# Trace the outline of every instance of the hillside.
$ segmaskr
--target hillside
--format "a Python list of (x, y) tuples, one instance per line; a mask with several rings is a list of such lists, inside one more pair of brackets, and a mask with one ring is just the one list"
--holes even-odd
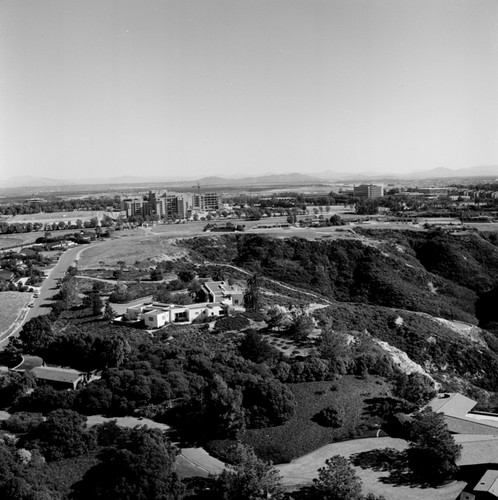
[[(498, 278), (498, 249), (494, 235), (475, 235), (455, 236), (435, 233), (391, 232), (370, 230), (361, 232), (363, 240), (309, 241), (297, 238), (278, 239), (263, 235), (228, 235), (206, 238), (194, 238), (183, 242), (197, 257), (221, 263), (230, 263), (297, 288), (312, 291), (335, 303), (315, 314), (321, 324), (345, 332), (368, 330), (373, 336), (403, 351), (439, 380), (453, 384), (470, 393), (478, 388), (493, 392), (498, 391), (498, 343), (493, 331)], [(474, 336), (461, 334), (435, 318), (461, 321), (487, 328)]]
[[(423, 312), (439, 317), (477, 323), (476, 308), (480, 293), (493, 288), (498, 281), (498, 248), (485, 239), (478, 236), (463, 237), (449, 236), (447, 241), (440, 241), (427, 232), (417, 235), (400, 233), (384, 236), (374, 232), (365, 234), (363, 240), (310, 241), (296, 238), (282, 240), (263, 235), (239, 235), (221, 236), (215, 239), (195, 238), (184, 243), (205, 258), (219, 262), (229, 262), (269, 277), (319, 293), (327, 298), (343, 302), (354, 302)], [(440, 253), (434, 250), (435, 245)]]

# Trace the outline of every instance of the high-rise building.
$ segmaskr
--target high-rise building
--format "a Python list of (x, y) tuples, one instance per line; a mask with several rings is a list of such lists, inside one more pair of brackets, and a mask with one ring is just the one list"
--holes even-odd
[(358, 186), (354, 186), (353, 193), (355, 197), (374, 198), (378, 198), (384, 196), (383, 190), (383, 186), (374, 184), (362, 184)]
[(213, 192), (211, 193), (205, 193), (201, 195), (204, 199), (204, 209), (209, 211), (210, 210), (217, 210), (220, 208), (221, 204), (221, 197), (219, 193)]

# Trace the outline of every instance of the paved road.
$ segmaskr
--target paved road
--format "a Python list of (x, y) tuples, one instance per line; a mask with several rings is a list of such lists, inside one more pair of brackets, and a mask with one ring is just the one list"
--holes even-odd
[[(50, 313), (51, 302), (54, 300), (54, 296), (60, 291), (57, 287), (57, 282), (64, 277), (66, 270), (77, 261), (81, 253), (92, 246), (101, 244), (100, 242), (84, 246), (78, 246), (65, 251), (61, 256), (47, 278), (42, 283), (40, 288), (39, 297), (33, 299), (33, 307), (29, 308), (23, 320), (14, 331), (10, 332), (9, 336), (16, 336), (24, 323), (37, 316)], [(0, 351), (3, 350), (8, 342), (8, 338), (4, 338), (0, 343)]]

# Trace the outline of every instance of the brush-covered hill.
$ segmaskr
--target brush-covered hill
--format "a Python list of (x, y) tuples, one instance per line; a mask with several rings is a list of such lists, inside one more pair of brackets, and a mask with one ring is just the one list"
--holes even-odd
[[(498, 239), (492, 234), (451, 235), (434, 232), (415, 232), (363, 230), (358, 240), (311, 241), (298, 238), (280, 239), (265, 235), (227, 235), (185, 240), (184, 244), (201, 258), (221, 263), (235, 265), (302, 290), (309, 290), (335, 303), (315, 314), (320, 322), (336, 330), (351, 332), (367, 330), (376, 338), (401, 350), (439, 380), (458, 384), (452, 388), (472, 394), (474, 390), (498, 391), (498, 339), (492, 329), (498, 295)], [(464, 326), (459, 330), (436, 318), (459, 321), (484, 327), (490, 331)]]
[(231, 263), (292, 285), (301, 287), (338, 301), (363, 303), (423, 312), (439, 317), (477, 323), (476, 308), (480, 293), (495, 287), (498, 279), (498, 248), (487, 240), (478, 236), (463, 237), (453, 236), (441, 241), (427, 232), (412, 238), (410, 234), (399, 233), (383, 235), (377, 232), (364, 235), (361, 240), (341, 239), (333, 241), (310, 241), (298, 238), (278, 239), (263, 235), (228, 235), (211, 238), (195, 238), (184, 242), (191, 248), (212, 261)]

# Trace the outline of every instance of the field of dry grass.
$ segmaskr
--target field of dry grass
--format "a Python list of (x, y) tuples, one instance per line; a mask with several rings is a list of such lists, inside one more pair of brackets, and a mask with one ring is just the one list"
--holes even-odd
[(186, 250), (176, 246), (169, 240), (174, 236), (155, 236), (142, 230), (136, 230), (125, 233), (118, 238), (106, 241), (92, 246), (86, 247), (79, 258), (78, 267), (83, 269), (88, 268), (115, 267), (118, 261), (122, 261), (129, 265), (133, 265), (136, 261), (152, 260), (162, 260), (175, 259), (187, 256)]
[(18, 292), (0, 292), (0, 335), (9, 329), (19, 315), (23, 307), (26, 307), (31, 298), (31, 294)]
[(23, 214), (17, 215), (7, 219), (7, 222), (12, 223), (37, 222), (46, 222), (50, 223), (56, 221), (75, 221), (80, 218), (82, 221), (89, 220), (93, 217), (103, 218), (106, 213), (112, 216), (112, 212), (98, 211), (73, 211), (71, 212), (59, 212), (47, 213)]
[(4, 248), (8, 248), (16, 245), (20, 245), (25, 243), (27, 238), (24, 238), (24, 234), (19, 234), (21, 235), (11, 236), (7, 236), (7, 235), (0, 237), (0, 249)]

